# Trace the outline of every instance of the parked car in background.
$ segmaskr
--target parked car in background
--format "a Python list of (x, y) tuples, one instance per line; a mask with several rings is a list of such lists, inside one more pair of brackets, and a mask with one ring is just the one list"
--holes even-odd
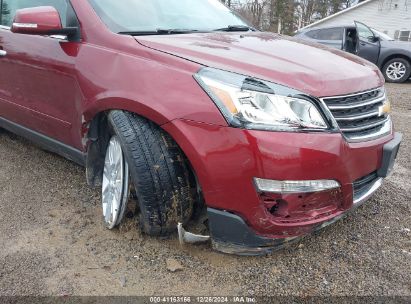
[(296, 37), (316, 42), (352, 53), (370, 61), (378, 66), (382, 71), (387, 82), (392, 82), (399, 83), (407, 81), (411, 75), (411, 42), (397, 41), (387, 35), (369, 27), (359, 22), (355, 22), (355, 25), (317, 28), (309, 28), (297, 33)]
[(243, 254), (259, 254), (266, 253), (334, 222), (369, 199), (392, 170), (402, 136), (394, 131), (382, 75), (376, 66), (362, 59), (272, 33), (262, 33), (251, 28), (218, 0), (199, 1), (185, 0), (87, 0), (52, 0), (18, 1), (0, 0), (9, 4), (0, 28), (0, 126), (28, 138), (49, 149), (85, 166), (88, 184), (102, 188), (102, 219), (109, 230), (122, 223), (131, 192), (137, 200), (140, 227), (147, 235), (162, 236), (172, 233), (189, 221), (198, 210), (206, 210), (213, 247), (224, 252)]

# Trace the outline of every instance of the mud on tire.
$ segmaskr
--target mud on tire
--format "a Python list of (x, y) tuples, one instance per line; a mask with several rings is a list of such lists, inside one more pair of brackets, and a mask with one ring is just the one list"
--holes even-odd
[(140, 210), (140, 222), (142, 230), (149, 235), (158, 236), (167, 235), (176, 230), (178, 222), (186, 223), (191, 217), (193, 210), (194, 195), (192, 194), (193, 180), (190, 174), (190, 169), (186, 158), (174, 140), (158, 126), (144, 118), (131, 113), (116, 110), (110, 112), (108, 116), (109, 122), (119, 136), (125, 156), (128, 162)]

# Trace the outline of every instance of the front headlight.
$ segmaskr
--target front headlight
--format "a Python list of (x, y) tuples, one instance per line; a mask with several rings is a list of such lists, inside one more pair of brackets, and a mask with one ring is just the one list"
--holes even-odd
[(197, 81), (212, 99), (232, 126), (264, 130), (270, 129), (281, 130), (322, 129), (327, 129), (328, 126), (322, 114), (315, 104), (311, 102), (309, 98), (302, 95), (297, 91), (286, 87), (237, 74), (209, 68), (204, 68), (199, 73), (194, 76)]

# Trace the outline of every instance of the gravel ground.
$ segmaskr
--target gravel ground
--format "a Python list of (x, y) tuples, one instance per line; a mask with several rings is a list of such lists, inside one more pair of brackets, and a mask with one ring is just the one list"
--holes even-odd
[[(264, 257), (239, 257), (220, 254), (211, 250), (208, 245), (180, 247), (176, 238), (164, 239), (150, 238), (140, 234), (133, 219), (128, 219), (119, 230), (105, 231), (100, 221), (100, 192), (87, 188), (84, 169), (60, 157), (41, 150), (24, 140), (8, 133), (0, 133), (0, 295), (213, 295), (291, 295), (300, 296), (343, 295), (411, 295), (411, 182), (411, 127), (411, 83), (399, 85), (387, 85), (393, 106), (393, 115), (397, 130), (404, 133), (404, 141), (394, 173), (385, 183), (374, 198), (343, 220), (307, 238), (289, 248)], [(167, 261), (170, 257), (182, 265), (182, 270), (172, 273), (167, 270)]]

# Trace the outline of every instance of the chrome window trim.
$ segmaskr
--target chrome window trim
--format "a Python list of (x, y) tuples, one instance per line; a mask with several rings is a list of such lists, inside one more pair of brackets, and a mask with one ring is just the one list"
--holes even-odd
[(47, 36), (45, 37), (49, 37), (53, 39), (59, 40), (66, 41), (68, 40), (67, 36), (63, 35), (49, 35), (51, 36)]
[(38, 24), (34, 23), (18, 23), (14, 22), (13, 25), (14, 27), (21, 28), (30, 28), (30, 29), (34, 28), (38, 28)]
[[(67, 41), (67, 36), (63, 35), (53, 35), (47, 36), (47, 35), (43, 37), (48, 37), (54, 39), (63, 41)], [(10, 31), (11, 29), (12, 28), (7, 26), (1, 25), (0, 24), (0, 29), (6, 30)]]

